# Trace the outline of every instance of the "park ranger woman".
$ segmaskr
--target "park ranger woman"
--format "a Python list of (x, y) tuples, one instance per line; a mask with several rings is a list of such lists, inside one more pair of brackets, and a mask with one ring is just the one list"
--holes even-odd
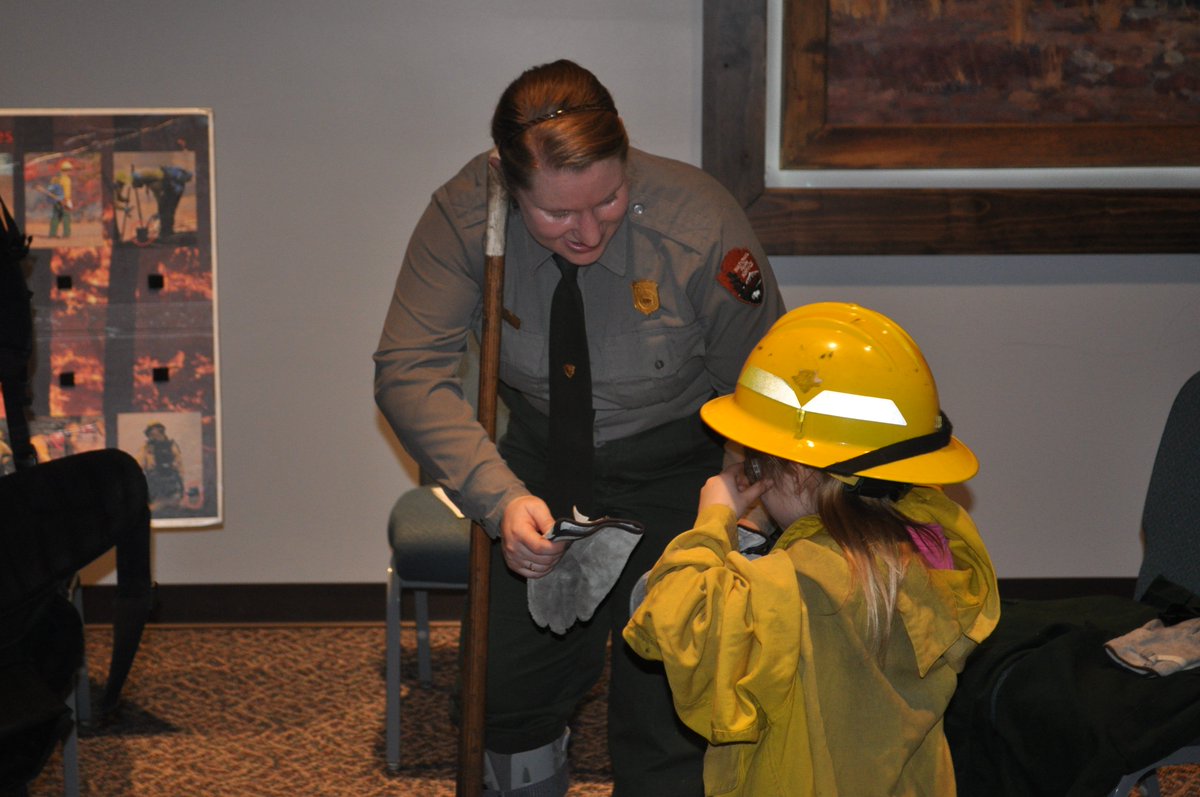
[[(611, 95), (592, 73), (568, 60), (527, 69), (502, 94), (492, 118), (493, 152), (479, 154), (434, 193), (409, 242), (375, 358), (375, 399), (410, 456), (495, 538), (490, 587), (485, 769), (490, 793), (520, 795), (565, 793), (567, 721), (603, 671), (607, 642), (613, 640), (608, 742), (617, 796), (702, 794), (702, 741), (676, 720), (662, 668), (630, 654), (621, 639), (633, 583), (652, 565), (670, 539), (691, 525), (699, 488), (722, 464), (722, 442), (704, 428), (697, 413), (706, 400), (731, 390), (749, 350), (784, 310), (774, 275), (741, 207), (716, 181), (693, 166), (632, 149)], [(614, 588), (590, 619), (557, 634), (536, 624), (527, 605), (527, 580), (543, 578), (560, 563), (565, 544), (544, 539), (556, 517), (569, 517), (573, 507), (592, 517), (604, 515), (637, 521), (646, 529)], [(470, 335), (479, 331), (483, 280), (486, 177), (490, 160), (499, 168), (513, 204), (508, 214), (499, 393), (510, 413), (508, 427), (497, 448), (476, 421), (456, 375)]]

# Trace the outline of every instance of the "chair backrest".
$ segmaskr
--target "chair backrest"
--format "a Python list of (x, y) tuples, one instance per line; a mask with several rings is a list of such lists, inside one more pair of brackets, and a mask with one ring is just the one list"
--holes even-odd
[(1168, 416), (1153, 467), (1143, 514), (1144, 554), (1134, 597), (1140, 599), (1157, 576), (1161, 575), (1200, 596), (1200, 373), (1196, 373), (1186, 382), (1177, 395)]

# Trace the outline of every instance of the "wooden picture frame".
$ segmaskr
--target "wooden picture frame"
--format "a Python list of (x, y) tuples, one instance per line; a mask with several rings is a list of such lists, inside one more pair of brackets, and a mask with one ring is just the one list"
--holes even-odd
[[(766, 79), (766, 0), (705, 0), (704, 24), (703, 165), (741, 200), (768, 253), (782, 255), (827, 254), (892, 254), (1175, 253), (1200, 251), (1200, 189), (942, 189), (938, 188), (782, 189), (765, 187)], [(824, 94), (829, 0), (784, 0), (783, 84), (785, 96), (809, 98), (781, 108), (781, 166), (828, 168), (946, 168), (945, 131), (934, 128), (834, 128), (825, 124)], [(1112, 125), (1082, 125), (1043, 127), (976, 127), (970, 132), (956, 131), (956, 153), (974, 157), (973, 167), (1037, 167), (1024, 152), (1052, 147), (1061, 166), (1112, 165), (1123, 150), (1137, 149), (1157, 166), (1199, 165), (1200, 139), (1195, 125), (1122, 127), (1118, 139)], [(1139, 146), (1132, 148), (1126, 134), (1136, 133)], [(1191, 142), (1174, 148), (1161, 143)]]

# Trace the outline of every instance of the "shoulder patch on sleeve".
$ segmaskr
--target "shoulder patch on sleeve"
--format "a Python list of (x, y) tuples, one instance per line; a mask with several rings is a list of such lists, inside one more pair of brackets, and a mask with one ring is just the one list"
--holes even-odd
[(723, 258), (717, 280), (738, 300), (748, 304), (760, 305), (763, 300), (763, 288), (761, 271), (752, 253), (747, 248), (734, 248), (727, 252)]

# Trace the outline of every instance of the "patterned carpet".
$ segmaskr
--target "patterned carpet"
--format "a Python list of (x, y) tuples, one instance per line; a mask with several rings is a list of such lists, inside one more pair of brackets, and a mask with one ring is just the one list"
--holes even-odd
[[(349, 626), (149, 627), (125, 692), (121, 714), (105, 725), (83, 735), (80, 741), (81, 794), (97, 797), (274, 797), (405, 795), (409, 797), (448, 797), (455, 794), (456, 731), (449, 721), (448, 708), (456, 667), (457, 624), (434, 626), (434, 684), (421, 689), (415, 679), (415, 632), (405, 627), (401, 771), (393, 776), (384, 765), (384, 629), (376, 625)], [(573, 797), (609, 795), (603, 697), (598, 687), (585, 703), (572, 730)], [(87, 627), (87, 651), (94, 699), (99, 696), (110, 650), (110, 629), (104, 626)], [(1179, 766), (1163, 773), (1163, 797), (1200, 796), (1200, 770)], [(58, 797), (63, 794), (62, 761), (57, 753), (30, 789), (30, 797)]]
[[(123, 696), (121, 714), (105, 726), (80, 735), (82, 795), (157, 797), (280, 797), (401, 795), (415, 797), (454, 796), (458, 735), (449, 720), (449, 698), (454, 687), (458, 625), (434, 626), (434, 684), (424, 689), (416, 683), (415, 631), (407, 627), (403, 631), (402, 770), (393, 776), (384, 764), (384, 631), (382, 626), (148, 627)], [(611, 794), (604, 740), (604, 704), (598, 689), (583, 707), (573, 732), (572, 767), (575, 781), (570, 794), (585, 797)], [(93, 699), (99, 698), (110, 652), (110, 628), (89, 625), (85, 634)], [(61, 758), (56, 753), (30, 789), (30, 797), (58, 797), (63, 794)]]

